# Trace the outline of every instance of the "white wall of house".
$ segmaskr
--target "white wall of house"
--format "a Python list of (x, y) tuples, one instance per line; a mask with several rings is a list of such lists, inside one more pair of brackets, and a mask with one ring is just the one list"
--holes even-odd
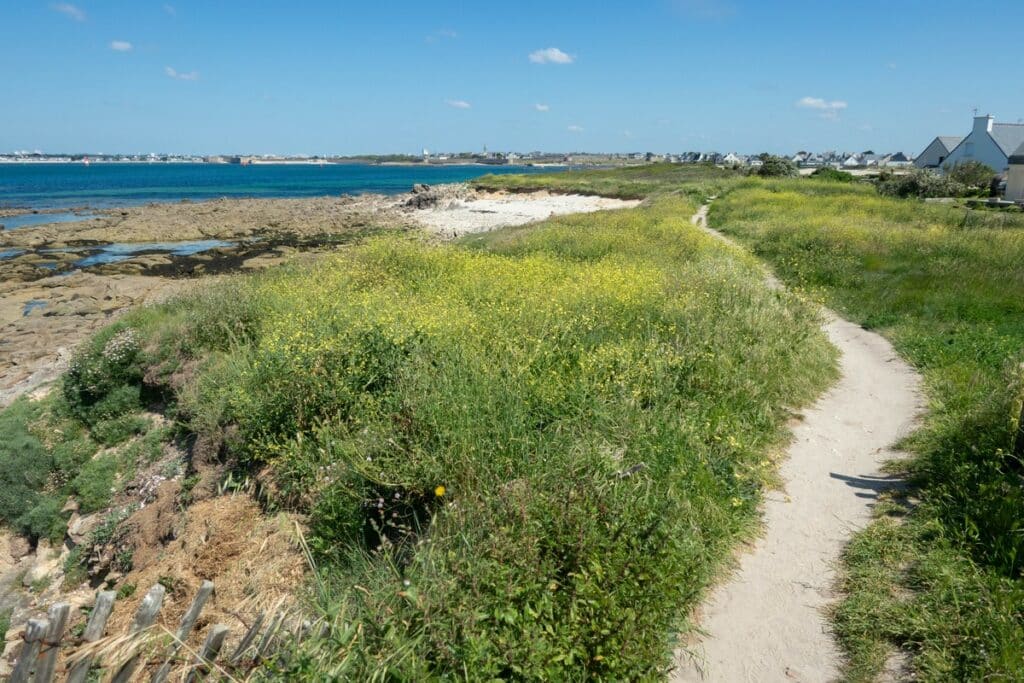
[(947, 157), (949, 152), (939, 138), (935, 138), (918, 156), (914, 161), (914, 165), (919, 168), (935, 168), (940, 167)]
[(994, 121), (991, 116), (979, 116), (974, 118), (974, 126), (971, 133), (952, 151), (947, 159), (943, 162), (942, 166), (948, 165), (952, 166), (962, 162), (971, 161), (978, 161), (994, 169), (997, 173), (1005, 171), (1008, 166), (1008, 157), (992, 138), (989, 134)]
[(1024, 202), (1024, 164), (1014, 164), (1009, 167), (1009, 170), (1005, 195), (1005, 200), (1020, 202)]

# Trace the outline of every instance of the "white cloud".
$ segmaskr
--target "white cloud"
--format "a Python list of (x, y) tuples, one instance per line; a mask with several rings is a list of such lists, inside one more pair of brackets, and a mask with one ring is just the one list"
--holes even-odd
[(61, 3), (56, 3), (51, 5), (52, 9), (76, 21), (82, 22), (86, 20), (86, 15), (84, 11), (71, 3)]
[(530, 62), (538, 64), (545, 64), (549, 63), (558, 64), (570, 64), (575, 61), (575, 57), (564, 52), (558, 48), (554, 47), (537, 50), (529, 54), (529, 58)]
[(111, 42), (109, 46), (111, 50), (122, 52), (132, 51), (133, 47), (131, 43), (127, 41), (116, 40)]
[(568, 129), (569, 132), (578, 133), (582, 133), (584, 130), (584, 128), (578, 125), (573, 124), (575, 125), (569, 125), (567, 129)]
[(170, 4), (163, 4), (163, 8), (164, 12), (171, 16), (176, 16), (176, 7)]
[(471, 109), (471, 104), (466, 101), (462, 100), (455, 100), (449, 99), (444, 102), (449, 106), (458, 109)]
[(633, 135), (632, 131), (627, 129), (623, 131), (623, 133), (624, 137), (628, 138), (632, 138), (634, 136)]
[(807, 96), (802, 98), (796, 102), (796, 107), (818, 110), (821, 118), (834, 121), (838, 120), (840, 111), (846, 109), (848, 105), (846, 101), (838, 100), (828, 101), (822, 98), (812, 97)]
[(197, 71), (185, 72), (185, 73), (176, 71), (173, 67), (167, 66), (164, 71), (167, 76), (173, 79), (187, 81), (195, 81), (199, 80), (199, 74)]
[(539, 112), (546, 112), (550, 111), (550, 106), (542, 103), (538, 103), (533, 106)]

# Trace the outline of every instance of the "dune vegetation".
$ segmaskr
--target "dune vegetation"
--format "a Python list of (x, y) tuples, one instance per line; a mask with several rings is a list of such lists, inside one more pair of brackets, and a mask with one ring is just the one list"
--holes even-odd
[(69, 468), (92, 469), (102, 436), (121, 445), (103, 474), (107, 492), (126, 480), (126, 447), (143, 450), (156, 430), (139, 420), (154, 409), (174, 421), (174, 434), (157, 432), (176, 444), (216, 443), (235, 483), (248, 480), (265, 507), (302, 514), (313, 564), (307, 608), (330, 627), (263, 669), (266, 676), (305, 679), (633, 679), (658, 678), (670, 667), (676, 633), (689, 631), (688, 615), (737, 542), (755, 532), (761, 491), (772, 480), (787, 418), (835, 378), (834, 351), (821, 332), (815, 307), (797, 295), (768, 291), (756, 260), (703, 234), (688, 223), (696, 205), (684, 193), (658, 195), (638, 209), (566, 217), (440, 247), (406, 236), (378, 237), (329, 257), (234, 279), (186, 298), (129, 313), (80, 351), (62, 386), (43, 401), (21, 401), (0, 416), (4, 430), (16, 430), (50, 458), (34, 489), (48, 504), (49, 526), (22, 526), (28, 533), (59, 537), (64, 520), (56, 503), (80, 494), (77, 473), (58, 465), (46, 435), (88, 444)]
[(1018, 213), (979, 211), (879, 197), (870, 186), (798, 181), (746, 182), (712, 205), (711, 224), (744, 243), (792, 287), (822, 300), (846, 317), (885, 334), (924, 377), (928, 410), (920, 430), (904, 444), (915, 456), (891, 467), (910, 476), (911, 489), (879, 505), (880, 519), (856, 537), (846, 551), (845, 600), (834, 614), (839, 635), (850, 656), (847, 671), (850, 680), (873, 680), (894, 648), (903, 650), (921, 680), (1020, 680), (1024, 669), (1024, 443), (1020, 420), (1024, 381), (1024, 216)]

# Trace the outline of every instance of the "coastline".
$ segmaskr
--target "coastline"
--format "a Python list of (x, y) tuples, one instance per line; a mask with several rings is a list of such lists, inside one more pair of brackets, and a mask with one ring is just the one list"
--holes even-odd
[[(55, 380), (64, 369), (76, 346), (129, 308), (163, 301), (226, 275), (255, 271), (296, 259), (315, 259), (382, 232), (415, 232), (442, 241), (473, 233), (542, 220), (556, 215), (632, 207), (639, 202), (546, 193), (513, 194), (478, 191), (465, 183), (433, 186), (417, 185), (413, 191), (398, 195), (377, 194), (290, 199), (221, 199), (198, 202), (155, 203), (118, 209), (91, 210), (95, 216), (82, 221), (45, 224), (0, 232), (0, 407)], [(176, 253), (172, 247), (193, 245)]]

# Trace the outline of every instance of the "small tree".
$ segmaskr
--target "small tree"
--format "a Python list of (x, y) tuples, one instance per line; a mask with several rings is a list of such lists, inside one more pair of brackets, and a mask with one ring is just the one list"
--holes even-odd
[(788, 159), (768, 154), (762, 154), (760, 158), (762, 165), (756, 169), (756, 174), (762, 177), (792, 177), (798, 175), (798, 169), (796, 165)]

